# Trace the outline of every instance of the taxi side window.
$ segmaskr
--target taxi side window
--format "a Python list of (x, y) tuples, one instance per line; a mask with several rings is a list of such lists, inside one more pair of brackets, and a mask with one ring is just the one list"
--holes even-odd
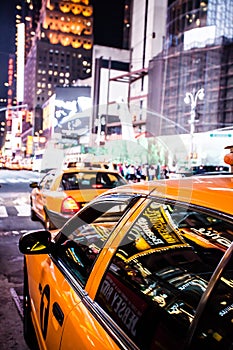
[[(225, 248), (231, 243), (229, 232), (230, 226), (215, 218), (202, 213), (179, 206), (171, 206), (151, 201), (137, 218), (120, 243), (102, 280), (95, 300), (112, 318), (135, 343), (142, 350), (155, 348), (171, 350), (176, 348), (184, 349), (189, 328), (194, 316), (202, 295), (206, 289), (211, 276), (222, 256)], [(216, 248), (212, 245), (213, 239), (217, 241)]]
[(40, 183), (40, 187), (43, 189), (50, 189), (52, 183), (54, 179), (54, 174), (46, 174), (43, 178)]
[(211, 293), (200, 319), (191, 345), (190, 350), (200, 349), (223, 350), (232, 350), (233, 346), (233, 281), (232, 277), (233, 271), (233, 255), (231, 258)]
[(98, 257), (105, 242), (108, 238), (112, 229), (118, 222), (127, 206), (128, 201), (124, 202), (113, 201), (109, 202), (102, 202), (91, 206), (87, 208), (76, 219), (69, 222), (62, 228), (61, 235), (59, 239), (59, 248), (58, 257), (66, 266), (77, 279), (84, 286), (92, 270), (93, 265)]

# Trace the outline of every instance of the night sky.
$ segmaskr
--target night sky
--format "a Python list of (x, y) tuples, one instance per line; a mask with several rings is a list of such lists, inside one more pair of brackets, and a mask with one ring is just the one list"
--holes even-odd
[(94, 43), (100, 45), (113, 47), (118, 48), (122, 48), (123, 28), (124, 2), (124, 0), (92, 0), (94, 11)]
[(1, 31), (0, 40), (0, 98), (7, 97), (7, 89), (3, 84), (8, 81), (8, 74), (7, 76), (9, 54), (15, 54), (15, 19), (14, 14), (15, 4), (15, 0), (5, 0), (1, 1), (0, 10), (0, 33)]
[[(119, 48), (121, 47), (123, 34), (122, 29), (124, 5), (124, 0), (93, 0), (89, 2), (93, 4), (94, 12), (94, 42), (95, 44)], [(9, 54), (15, 54), (15, 6), (16, 0), (1, 0), (0, 11), (0, 31), (1, 29), (0, 42), (0, 98), (6, 98), (7, 94), (7, 89), (3, 84), (8, 81), (7, 71)]]

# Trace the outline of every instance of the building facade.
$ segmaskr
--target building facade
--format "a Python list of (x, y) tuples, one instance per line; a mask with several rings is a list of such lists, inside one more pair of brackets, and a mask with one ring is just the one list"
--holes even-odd
[[(135, 136), (143, 135), (147, 134), (146, 126), (147, 116), (148, 84), (148, 67), (151, 59), (162, 51), (164, 38), (166, 31), (166, 20), (167, 0), (136, 0), (125, 2), (125, 24), (128, 30), (127, 34), (131, 34), (128, 40), (129, 45), (127, 48), (129, 52), (128, 66), (127, 70), (120, 72), (116, 76), (110, 72), (109, 77), (109, 83), (105, 85), (105, 99), (110, 106), (118, 99), (124, 97), (124, 101), (128, 110), (127, 113), (131, 115)], [(107, 118), (108, 120), (112, 119), (112, 122), (106, 123), (106, 128), (105, 132), (108, 140), (116, 137), (115, 132), (111, 138), (111, 130), (117, 130), (118, 135), (122, 134), (120, 118), (118, 116), (118, 124), (115, 118)], [(123, 94), (119, 94), (118, 98), (113, 94), (114, 99), (111, 99), (111, 96), (107, 97), (107, 90), (111, 91), (119, 86), (121, 83), (123, 91), (127, 90), (127, 96), (123, 96)], [(118, 62), (122, 59), (122, 63), (126, 63), (123, 59), (126, 55), (122, 56), (119, 52)], [(107, 59), (107, 51), (104, 58)], [(109, 64), (110, 70), (111, 65)]]
[(91, 61), (93, 41), (93, 9), (88, 0), (83, 0), (78, 3), (75, 1), (52, 1), (42, 0), (42, 5), (35, 35), (29, 52), (26, 58), (25, 71), (25, 88), (24, 101), (28, 106), (29, 110), (34, 110), (36, 106), (42, 106), (52, 95), (56, 87), (71, 86), (78, 79), (82, 80), (91, 76)]
[[(149, 68), (148, 106), (147, 125), (154, 135), (169, 135), (189, 133), (192, 126), (196, 134), (214, 129), (230, 127), (233, 123), (233, 6), (233, 2), (221, 0), (197, 1), (168, 1), (166, 33), (163, 50), (150, 61)], [(184, 103), (184, 98), (187, 92), (194, 96), (200, 89), (204, 89), (205, 98), (201, 101), (197, 99), (195, 109), (195, 119), (190, 126), (190, 110), (191, 106)]]

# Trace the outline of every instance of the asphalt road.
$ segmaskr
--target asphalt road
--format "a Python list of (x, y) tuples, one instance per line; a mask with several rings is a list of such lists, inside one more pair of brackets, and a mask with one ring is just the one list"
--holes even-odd
[(29, 196), (30, 190), (29, 183), (38, 179), (40, 175), (27, 171), (11, 171), (1, 169), (0, 174), (0, 264), (0, 350), (28, 350), (23, 337), (23, 326), (22, 319), (23, 313), (22, 306), (23, 284), (23, 257), (18, 248), (18, 242), (21, 235), (29, 230), (39, 229), (44, 228), (40, 222), (31, 222), (30, 215)]

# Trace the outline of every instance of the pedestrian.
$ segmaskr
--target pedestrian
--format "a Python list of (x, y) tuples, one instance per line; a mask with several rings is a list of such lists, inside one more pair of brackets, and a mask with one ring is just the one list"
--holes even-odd
[(140, 181), (142, 177), (142, 167), (139, 165), (136, 169), (136, 181), (139, 182), (140, 182)]
[(148, 174), (149, 180), (150, 181), (154, 180), (156, 174), (155, 173), (155, 169), (153, 165), (151, 165), (148, 170)]
[(132, 163), (129, 167), (128, 172), (128, 180), (131, 181), (135, 182), (136, 180), (136, 174), (135, 167)]
[(118, 170), (123, 177), (124, 177), (124, 171), (122, 163), (121, 162), (118, 166)]
[(157, 163), (156, 172), (156, 178), (159, 179), (161, 178), (161, 167), (159, 162)]
[(146, 180), (147, 178), (147, 169), (146, 165), (143, 164), (141, 168), (141, 178), (142, 180)]
[(169, 169), (167, 165), (166, 164), (163, 168), (163, 174), (165, 179), (168, 179), (169, 177)]

